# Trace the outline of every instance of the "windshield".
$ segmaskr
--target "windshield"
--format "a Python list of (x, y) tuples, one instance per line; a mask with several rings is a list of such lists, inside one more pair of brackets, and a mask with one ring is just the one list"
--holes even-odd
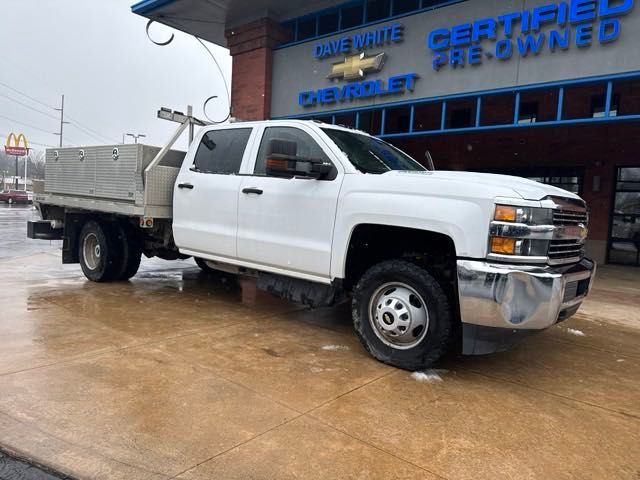
[(351, 163), (361, 172), (372, 174), (382, 174), (386, 172), (395, 170), (412, 171), (427, 171), (425, 167), (395, 147), (377, 138), (341, 130), (329, 128), (323, 128), (323, 130), (343, 152)]

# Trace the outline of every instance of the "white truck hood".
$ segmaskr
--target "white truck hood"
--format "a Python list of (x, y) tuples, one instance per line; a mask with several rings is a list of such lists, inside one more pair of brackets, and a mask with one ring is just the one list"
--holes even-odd
[(538, 201), (550, 196), (558, 196), (566, 198), (580, 199), (580, 197), (572, 193), (562, 189), (523, 178), (514, 176), (480, 173), (456, 171), (419, 172), (401, 171), (395, 171), (384, 175), (394, 174), (402, 176), (407, 175), (427, 175), (434, 179), (459, 183), (479, 184), (495, 189), (496, 192), (504, 192), (505, 188), (512, 190), (516, 195), (521, 197), (526, 200), (531, 200)]

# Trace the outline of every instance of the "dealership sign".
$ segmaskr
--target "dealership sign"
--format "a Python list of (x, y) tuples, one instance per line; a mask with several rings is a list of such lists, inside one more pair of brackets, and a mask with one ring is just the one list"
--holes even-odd
[[(634, 8), (634, 0), (573, 0), (546, 4), (530, 9), (506, 13), (497, 17), (483, 18), (472, 22), (434, 30), (427, 37), (427, 47), (433, 52), (432, 67), (437, 71), (446, 66), (455, 68), (467, 65), (479, 65), (486, 59), (496, 58), (505, 61), (517, 56), (539, 55), (544, 49), (553, 52), (574, 47), (581, 48), (589, 47), (594, 43), (604, 44), (616, 41), (622, 32), (619, 18), (629, 13)], [(487, 41), (494, 41), (490, 48), (482, 43)], [(515, 34), (518, 29), (521, 35)]]
[(5, 152), (7, 155), (24, 156), (28, 155), (28, 144), (25, 136), (21, 133), (17, 136), (12, 131), (7, 138), (5, 145)]
[(368, 74), (381, 72), (388, 54), (381, 52), (368, 55), (365, 50), (381, 48), (387, 45), (401, 43), (404, 39), (404, 28), (399, 22), (376, 29), (354, 34), (336, 39), (324, 41), (315, 45), (313, 51), (314, 57), (319, 60), (334, 56), (342, 55), (343, 59), (332, 64), (326, 78), (332, 82), (347, 81), (343, 86), (333, 86), (316, 90), (305, 91), (298, 93), (298, 105), (305, 107), (310, 107), (320, 105), (328, 105), (358, 99), (371, 99), (377, 97), (402, 94), (408, 91), (413, 91), (418, 76), (415, 72), (392, 76), (386, 79), (366, 80)]

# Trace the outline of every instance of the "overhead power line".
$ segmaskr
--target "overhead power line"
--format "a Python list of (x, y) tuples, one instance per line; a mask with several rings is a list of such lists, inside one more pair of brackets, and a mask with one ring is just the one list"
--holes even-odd
[(53, 134), (52, 132), (33, 125), (24, 122), (18, 121), (9, 117), (4, 116), (0, 114), (0, 118), (25, 126), (35, 129), (48, 134)]
[(43, 102), (33, 97), (2, 82), (0, 82), (0, 86), (1, 85), (37, 103), (51, 109), (55, 110), (55, 107), (54, 107)]
[(0, 96), (9, 100), (24, 107), (44, 115), (49, 117), (55, 120), (58, 120), (58, 118), (52, 114), (47, 113), (41, 110), (35, 108), (27, 104), (13, 98), (7, 95), (0, 93)]
[[(71, 123), (84, 133), (102, 142), (111, 143), (120, 143), (115, 141), (89, 127), (82, 122), (69, 116), (65, 113), (66, 117), (74, 123)], [(59, 108), (52, 106), (7, 84), (3, 82), (0, 82), (1, 85), (16, 93), (17, 93), (43, 106), (58, 112)], [(48, 114), (9, 97), (1, 93), (0, 95), (24, 106), (38, 112), (51, 117), (56, 120), (60, 120), (57, 116)]]
[(120, 143), (118, 142), (114, 142), (113, 140), (106, 137), (96, 132), (91, 130), (87, 127), (84, 127), (76, 121), (67, 116), (71, 120), (70, 125), (75, 127), (87, 135), (101, 142), (112, 143)]

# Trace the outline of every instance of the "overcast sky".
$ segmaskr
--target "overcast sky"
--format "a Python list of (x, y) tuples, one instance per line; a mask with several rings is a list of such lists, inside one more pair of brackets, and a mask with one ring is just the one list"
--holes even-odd
[[(219, 95), (219, 99), (211, 101), (206, 111), (213, 120), (224, 118), (228, 107), (224, 84), (214, 64), (201, 45), (191, 36), (175, 31), (175, 40), (166, 47), (155, 46), (145, 35), (146, 20), (130, 12), (131, 0), (3, 0), (0, 18), (0, 139), (3, 144), (8, 132), (23, 132), (34, 148), (46, 148), (35, 143), (56, 146), (59, 138), (51, 133), (59, 130), (58, 113), (50, 107), (59, 107), (61, 94), (65, 93), (65, 114), (72, 123), (65, 126), (64, 145), (90, 145), (121, 141), (123, 132), (147, 134), (146, 143), (162, 146), (178, 125), (156, 119), (156, 111), (162, 105), (186, 112), (186, 104), (193, 104), (197, 116), (201, 115), (203, 102), (211, 95)], [(231, 59), (226, 50), (211, 44), (207, 44), (217, 58), (230, 83)], [(152, 36), (158, 40), (166, 40), (173, 30), (158, 24), (151, 27)], [(40, 113), (21, 105), (17, 101), (46, 113)], [(36, 102), (16, 92), (21, 92), (42, 103)]]

